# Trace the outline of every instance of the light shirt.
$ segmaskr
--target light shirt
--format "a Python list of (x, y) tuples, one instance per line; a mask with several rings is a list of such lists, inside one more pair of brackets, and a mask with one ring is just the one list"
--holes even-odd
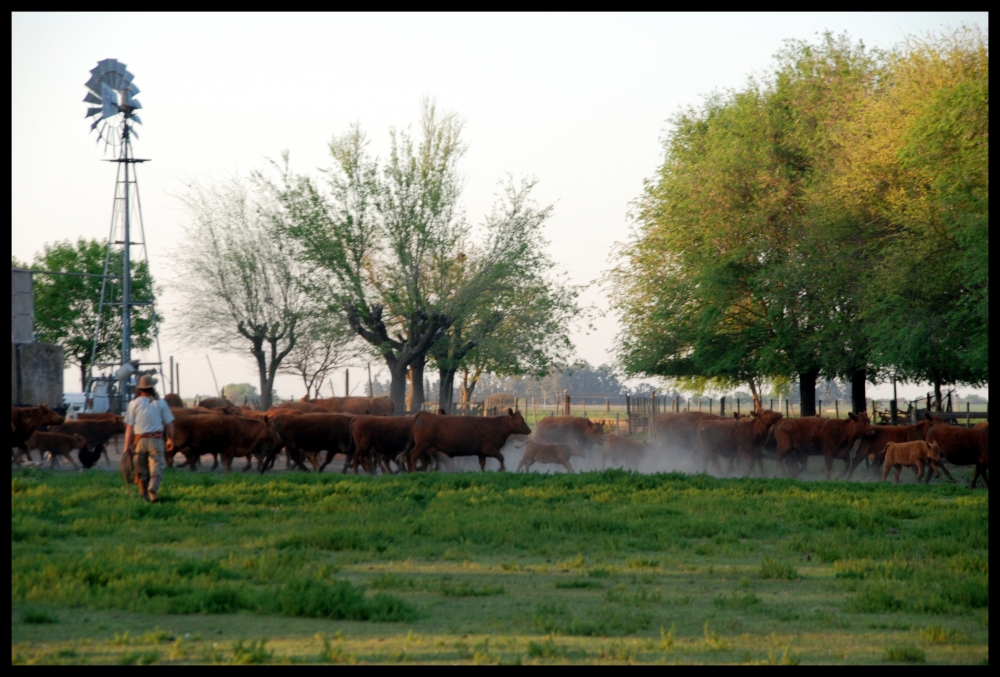
[(174, 417), (167, 403), (161, 399), (155, 399), (145, 396), (137, 396), (129, 403), (124, 421), (125, 424), (134, 426), (134, 434), (146, 434), (164, 431), (164, 425), (173, 421)]

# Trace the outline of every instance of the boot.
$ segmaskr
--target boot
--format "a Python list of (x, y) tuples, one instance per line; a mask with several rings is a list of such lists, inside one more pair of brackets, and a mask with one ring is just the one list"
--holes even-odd
[(141, 478), (137, 478), (137, 482), (139, 490), (139, 494), (141, 498), (148, 501), (150, 500), (147, 488), (146, 482)]
[(151, 487), (148, 491), (148, 499), (151, 503), (155, 503), (160, 502), (157, 492), (153, 489)]

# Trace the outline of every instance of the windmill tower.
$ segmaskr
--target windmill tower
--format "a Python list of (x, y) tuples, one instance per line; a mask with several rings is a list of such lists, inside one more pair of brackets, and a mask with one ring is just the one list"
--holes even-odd
[[(105, 306), (121, 306), (122, 325), (120, 366), (113, 377), (99, 378), (107, 395), (118, 394), (108, 403), (111, 411), (122, 411), (131, 397), (138, 373), (160, 372), (162, 384), (162, 361), (152, 287), (145, 291), (147, 300), (135, 301), (133, 291), (133, 247), (139, 247), (141, 258), (149, 271), (136, 170), (136, 165), (149, 160), (136, 158), (132, 150), (132, 137), (139, 138), (134, 126), (142, 123), (136, 112), (142, 105), (134, 98), (139, 91), (125, 65), (114, 59), (104, 59), (92, 70), (84, 102), (91, 104), (85, 117), (95, 118), (90, 131), (100, 128), (97, 141), (105, 140), (105, 152), (111, 149), (116, 157), (105, 161), (118, 164), (114, 201), (97, 323), (91, 356), (89, 381), (94, 382), (93, 366), (111, 367), (115, 364), (94, 365)], [(150, 306), (157, 352), (157, 362), (141, 363), (132, 359), (133, 309), (137, 306)], [(113, 251), (120, 251), (121, 270), (111, 270)], [(153, 369), (140, 369), (144, 365)], [(109, 290), (109, 280), (114, 288)], [(88, 383), (88, 391), (94, 391)], [(115, 256), (116, 268), (119, 257)]]

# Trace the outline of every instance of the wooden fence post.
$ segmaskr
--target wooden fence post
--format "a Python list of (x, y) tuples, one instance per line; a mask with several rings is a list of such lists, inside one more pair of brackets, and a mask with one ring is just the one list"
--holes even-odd
[(564, 411), (563, 416), (571, 416), (571, 402), (570, 397), (568, 393), (568, 390), (564, 390)]
[(725, 416), (725, 396), (720, 397), (720, 416)]
[(615, 426), (615, 432), (616, 436), (621, 434), (620, 421), (620, 412), (616, 411)]
[(971, 413), (970, 404), (967, 400), (967, 408), (966, 427), (971, 427)]
[(898, 413), (898, 403), (896, 399), (890, 400), (890, 405), (891, 425), (898, 425), (897, 419)]
[(713, 402), (711, 397), (707, 399), (709, 399), (709, 413), (711, 414), (713, 411)]
[(632, 424), (631, 401), (631, 397), (628, 395), (625, 396), (626, 402), (626, 411), (627, 423), (628, 435), (632, 437), (633, 431)]
[(790, 418), (790, 404), (788, 399), (786, 398), (785, 402), (786, 406), (786, 418)]
[(818, 400), (817, 412), (817, 416), (821, 418), (822, 418), (822, 400)]
[[(835, 399), (835, 412), (836, 418), (840, 419), (839, 418), (839, 399)], [(874, 417), (872, 422), (873, 424), (874, 422)]]

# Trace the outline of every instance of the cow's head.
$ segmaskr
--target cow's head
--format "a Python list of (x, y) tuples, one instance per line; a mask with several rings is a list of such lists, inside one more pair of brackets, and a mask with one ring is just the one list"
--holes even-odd
[(781, 413), (770, 410), (753, 411), (750, 415), (754, 418), (753, 424), (755, 431), (759, 434), (765, 434), (768, 429), (779, 421), (783, 417)]
[(603, 423), (593, 422), (588, 419), (584, 419), (586, 425), (584, 429), (585, 436), (589, 444), (596, 446), (603, 446), (604, 442), (604, 428)]
[(520, 412), (515, 412), (510, 408), (508, 408), (508, 412), (509, 416), (508, 421), (513, 433), (518, 434), (530, 435), (532, 431), (528, 426)]
[(930, 459), (936, 462), (941, 462), (941, 453), (939, 445), (936, 441), (929, 445), (929, 450), (928, 455)]
[(871, 426), (870, 421), (866, 412), (862, 412), (857, 414), (849, 411), (848, 416), (851, 421), (855, 423), (856, 433), (859, 436), (873, 436), (876, 432), (875, 428)]
[(60, 425), (65, 422), (64, 416), (55, 411), (47, 404), (40, 405), (39, 420), (39, 426), (49, 426)]

